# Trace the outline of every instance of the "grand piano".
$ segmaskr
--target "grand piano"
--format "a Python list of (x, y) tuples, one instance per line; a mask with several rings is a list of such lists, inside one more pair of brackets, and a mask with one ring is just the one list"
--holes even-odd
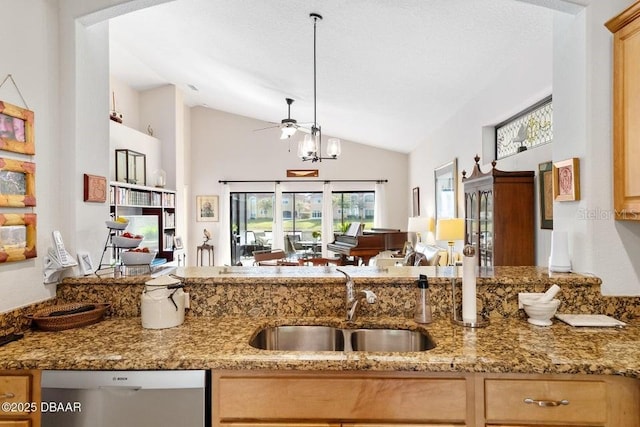
[(403, 248), (407, 238), (407, 232), (403, 232), (395, 229), (386, 229), (374, 228), (369, 231), (362, 231), (362, 226), (358, 223), (352, 223), (350, 229), (343, 235), (336, 236), (335, 240), (327, 245), (327, 250), (340, 254), (342, 263), (347, 264), (347, 257), (354, 257), (354, 262), (357, 266), (361, 259), (364, 265), (368, 265), (370, 259), (382, 251), (389, 250), (398, 250)]

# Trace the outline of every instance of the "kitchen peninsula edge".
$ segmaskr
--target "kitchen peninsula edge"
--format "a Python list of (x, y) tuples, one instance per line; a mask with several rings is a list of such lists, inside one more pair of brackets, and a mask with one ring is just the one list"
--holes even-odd
[[(266, 369), (521, 373), (600, 374), (640, 378), (640, 324), (637, 313), (639, 297), (602, 297), (599, 278), (575, 274), (547, 275), (545, 269), (530, 267), (497, 267), (492, 278), (486, 277), (478, 279), (478, 296), (491, 321), (487, 328), (469, 329), (453, 325), (449, 320), (451, 302), (450, 277), (436, 272), (410, 268), (405, 275), (387, 275), (370, 268), (344, 268), (354, 278), (356, 289), (369, 288), (378, 294), (378, 303), (364, 306), (355, 327), (425, 328), (438, 345), (433, 350), (395, 355), (371, 352), (301, 352), (292, 357), (291, 353), (259, 350), (251, 347), (248, 340), (262, 327), (286, 324), (326, 324), (344, 326), (344, 277), (333, 270), (319, 274), (318, 270), (273, 271), (257, 276), (226, 270), (222, 267), (180, 269), (175, 273), (184, 280), (186, 289), (191, 295), (191, 307), (182, 326), (161, 330), (143, 329), (140, 320), (140, 295), (147, 277), (65, 279), (58, 287), (56, 302), (109, 302), (113, 306), (107, 318), (95, 325), (58, 332), (27, 331), (23, 339), (0, 348), (0, 369)], [(539, 327), (528, 324), (521, 310), (517, 309), (517, 292), (543, 292), (552, 282), (561, 286), (561, 312), (610, 314), (628, 322), (628, 327), (617, 329), (571, 328), (556, 319), (551, 327)], [(412, 320), (416, 276), (420, 270), (430, 275), (434, 323), (419, 326)]]
[[(332, 407), (345, 408), (339, 418), (346, 422), (367, 419), (388, 423), (407, 422), (405, 414), (414, 414), (413, 422), (446, 421), (459, 425), (539, 425), (543, 421), (556, 426), (569, 421), (595, 420), (602, 426), (638, 427), (640, 386), (640, 323), (637, 312), (640, 299), (633, 297), (617, 298), (600, 296), (600, 279), (590, 276), (570, 274), (549, 276), (544, 268), (497, 268), (492, 277), (478, 278), (478, 296), (491, 321), (486, 328), (471, 329), (453, 325), (449, 319), (451, 302), (451, 273), (409, 268), (404, 275), (359, 268), (344, 269), (353, 276), (356, 289), (369, 288), (378, 294), (378, 303), (365, 306), (354, 325), (344, 321), (344, 276), (334, 271), (242, 270), (209, 268), (177, 270), (191, 296), (191, 308), (181, 326), (158, 330), (141, 328), (140, 297), (147, 277), (65, 279), (58, 287), (57, 298), (43, 304), (79, 301), (112, 303), (108, 318), (94, 325), (57, 332), (26, 331), (23, 339), (0, 348), (0, 372), (29, 374), (44, 369), (69, 370), (167, 370), (212, 369), (212, 396), (213, 427), (229, 425), (226, 421), (262, 420), (266, 425), (299, 419), (317, 420), (319, 426), (336, 417), (321, 410), (332, 395)], [(426, 330), (437, 345), (429, 351), (403, 353), (323, 351), (288, 352), (260, 350), (249, 345), (251, 338), (264, 327), (294, 324), (360, 328), (385, 327)], [(594, 312), (614, 315), (629, 322), (625, 328), (573, 328), (557, 320), (549, 328), (530, 325), (517, 307), (517, 292), (542, 292), (553, 283), (561, 286), (562, 312)], [(422, 326), (412, 321), (416, 277), (421, 272), (430, 276), (434, 322)], [(422, 413), (405, 410), (391, 414), (376, 396), (365, 408), (355, 404), (363, 390), (396, 391), (389, 397), (400, 402), (398, 408), (422, 408)], [(571, 405), (552, 412), (540, 411), (522, 401), (524, 393), (572, 401)], [(301, 388), (300, 404), (279, 405), (283, 391), (277, 384)], [(246, 408), (247, 386), (268, 388), (255, 390), (257, 415)], [(336, 381), (344, 386), (336, 390)]]

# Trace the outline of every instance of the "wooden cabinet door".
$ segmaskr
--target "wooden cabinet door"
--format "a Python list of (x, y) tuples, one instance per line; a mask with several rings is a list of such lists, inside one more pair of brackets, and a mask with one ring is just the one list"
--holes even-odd
[(614, 83), (613, 94), (614, 100), (613, 123), (613, 168), (614, 190), (614, 207), (616, 219), (623, 220), (640, 220), (640, 170), (637, 166), (637, 160), (640, 156), (640, 97), (640, 76), (638, 69), (640, 58), (640, 2), (636, 3), (617, 16), (606, 23), (607, 28), (614, 33), (614, 71), (613, 79)]

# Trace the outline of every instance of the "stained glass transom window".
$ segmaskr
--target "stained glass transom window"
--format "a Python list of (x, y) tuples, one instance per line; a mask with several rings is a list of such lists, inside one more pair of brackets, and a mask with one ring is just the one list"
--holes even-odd
[(537, 146), (552, 142), (553, 138), (553, 117), (552, 98), (548, 97), (524, 111), (502, 123), (496, 125), (496, 158), (499, 159), (507, 157)]

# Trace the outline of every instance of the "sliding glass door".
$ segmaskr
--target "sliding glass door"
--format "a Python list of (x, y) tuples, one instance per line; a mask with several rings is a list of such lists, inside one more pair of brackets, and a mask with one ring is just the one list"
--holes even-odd
[[(275, 194), (271, 192), (231, 192), (231, 221), (232, 263), (247, 265), (252, 262), (254, 251), (282, 249), (291, 257), (308, 256), (318, 256), (326, 245), (334, 241), (334, 233), (344, 233), (352, 222), (360, 222), (366, 231), (372, 229), (374, 221), (375, 195), (373, 191), (364, 192), (350, 191), (332, 192), (330, 201), (333, 220), (330, 236), (322, 236), (323, 204), (323, 192), (284, 192), (282, 194), (281, 206), (275, 206)], [(284, 239), (284, 247), (274, 248), (274, 216), (279, 208), (282, 215), (282, 232)]]
[(257, 250), (271, 250), (273, 238), (272, 234), (274, 209), (274, 193), (264, 192), (255, 193), (241, 192), (231, 193), (231, 213), (232, 255), (233, 264), (253, 258), (253, 252)]

